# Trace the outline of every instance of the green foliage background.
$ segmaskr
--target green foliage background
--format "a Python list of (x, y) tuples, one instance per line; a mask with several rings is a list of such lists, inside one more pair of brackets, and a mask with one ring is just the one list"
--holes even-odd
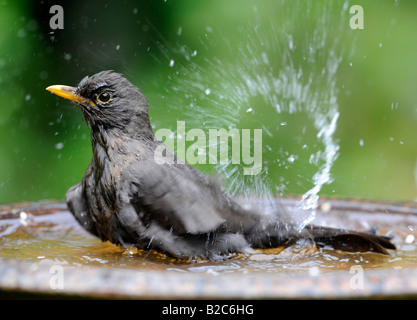
[[(252, 68), (251, 57), (259, 59), (265, 51), (271, 58), (276, 52), (270, 45), (260, 46), (261, 41), (287, 47), (289, 34), (298, 48), (309, 47), (305, 35), (313, 30), (317, 21), (325, 17), (325, 34), (338, 40), (336, 47), (321, 47), (321, 51), (338, 50), (342, 58), (337, 71), (337, 99), (340, 114), (335, 135), (340, 147), (339, 156), (331, 170), (333, 181), (320, 192), (326, 195), (399, 200), (415, 200), (417, 193), (417, 2), (413, 0), (316, 1), (221, 0), (91, 1), (61, 1), (64, 12), (64, 30), (51, 30), (49, 25), (51, 1), (22, 1), (0, 0), (0, 202), (49, 199), (63, 199), (66, 190), (81, 179), (91, 157), (89, 130), (75, 106), (44, 91), (49, 84), (75, 84), (86, 75), (107, 69), (112, 69), (123, 73), (143, 90), (150, 103), (150, 116), (155, 129), (164, 127), (175, 128), (177, 119), (188, 121), (195, 127), (218, 124), (238, 124), (243, 128), (256, 128), (262, 125), (272, 130), (272, 137), (265, 136), (265, 143), (284, 146), (288, 153), (264, 152), (263, 158), (268, 167), (269, 189), (275, 194), (275, 186), (287, 182), (282, 194), (305, 193), (311, 186), (311, 179), (315, 169), (308, 166), (308, 154), (303, 156), (299, 147), (306, 142), (291, 143), (300, 137), (300, 125), (307, 121), (302, 113), (289, 119), (266, 108), (252, 114), (246, 109), (262, 104), (263, 97), (254, 97), (247, 106), (242, 106), (228, 123), (224, 119), (233, 112), (225, 110), (216, 97), (233, 94), (233, 90), (243, 80), (229, 70), (250, 69), (254, 75), (266, 73), (255, 63)], [(313, 61), (304, 61), (302, 50), (294, 50), (289, 60), (318, 76), (328, 61), (320, 55)], [(350, 16), (349, 9), (355, 3), (364, 7), (365, 29), (351, 30), (348, 24)], [(293, 153), (300, 156), (292, 166), (286, 168), (275, 158)], [(221, 81), (228, 84), (224, 89), (218, 88), (211, 101), (204, 94), (204, 89)], [(280, 57), (269, 59), (272, 72), (278, 73), (284, 66)], [(187, 87), (197, 108), (193, 110), (181, 103), (191, 101), (187, 94)], [(284, 135), (277, 129), (284, 120), (288, 123)], [(199, 169), (212, 173), (216, 168), (200, 165)], [(238, 179), (232, 183), (250, 184), (252, 180)], [(219, 79), (221, 67), (225, 67), (225, 78)], [(315, 134), (307, 139), (314, 146)], [(259, 45), (259, 50), (248, 45)]]

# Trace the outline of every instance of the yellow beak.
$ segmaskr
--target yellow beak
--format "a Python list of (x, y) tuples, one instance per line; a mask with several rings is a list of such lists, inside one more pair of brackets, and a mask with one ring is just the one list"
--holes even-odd
[(47, 87), (46, 90), (61, 97), (69, 100), (74, 102), (78, 104), (85, 105), (89, 104), (93, 106), (95, 105), (93, 102), (88, 99), (81, 96), (76, 92), (76, 88), (70, 86), (60, 85), (54, 85)]

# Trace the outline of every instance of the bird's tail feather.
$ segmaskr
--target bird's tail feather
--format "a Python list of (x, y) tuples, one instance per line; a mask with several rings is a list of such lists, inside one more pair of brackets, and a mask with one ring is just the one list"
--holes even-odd
[(370, 251), (384, 254), (388, 254), (387, 249), (396, 249), (395, 245), (390, 242), (390, 238), (384, 236), (380, 236), (373, 233), (352, 231), (350, 230), (344, 230), (310, 225), (306, 227), (308, 232), (315, 242), (320, 246), (331, 246), (335, 249), (352, 252), (365, 252)]
[(307, 240), (314, 241), (319, 247), (330, 246), (336, 249), (351, 252), (375, 252), (383, 254), (389, 254), (387, 249), (396, 249), (394, 244), (390, 243), (390, 238), (384, 236), (380, 236), (373, 233), (361, 232), (311, 225), (307, 225), (303, 230), (299, 231), (295, 225), (270, 225), (261, 231), (259, 229), (246, 235), (246, 239), (251, 243), (253, 248), (269, 248), (283, 246), (288, 246), (299, 240)]

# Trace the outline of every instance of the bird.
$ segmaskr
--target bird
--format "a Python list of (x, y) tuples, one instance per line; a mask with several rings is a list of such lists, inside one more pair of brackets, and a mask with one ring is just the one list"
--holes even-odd
[[(126, 247), (135, 247), (149, 252), (153, 250), (176, 259), (212, 259), (235, 253), (243, 253), (256, 249), (287, 247), (298, 241), (304, 240), (320, 247), (326, 246), (345, 251), (358, 252), (370, 251), (389, 255), (387, 249), (395, 249), (389, 238), (370, 233), (312, 225), (307, 225), (300, 230), (299, 225), (288, 221), (278, 214), (265, 214), (260, 210), (241, 205), (230, 195), (226, 193), (218, 180), (203, 173), (183, 161), (164, 163), (158, 161), (155, 151), (163, 143), (154, 136), (148, 113), (149, 104), (141, 90), (121, 74), (110, 70), (106, 70), (83, 78), (76, 87), (55, 84), (46, 88), (49, 92), (74, 102), (79, 106), (87, 125), (91, 128), (92, 159), (81, 181), (66, 192), (65, 199), (69, 210), (84, 229), (102, 240)], [(166, 147), (166, 152), (177, 159), (175, 154)]]

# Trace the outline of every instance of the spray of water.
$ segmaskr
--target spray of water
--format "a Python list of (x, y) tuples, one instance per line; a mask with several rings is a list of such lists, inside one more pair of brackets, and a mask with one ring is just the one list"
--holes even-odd
[[(314, 219), (320, 192), (323, 186), (332, 182), (331, 169), (338, 156), (339, 146), (334, 135), (339, 117), (338, 104), (337, 70), (343, 59), (345, 34), (348, 30), (348, 2), (326, 1), (284, 1), (275, 2), (276, 13), (261, 14), (261, 8), (253, 7), (253, 20), (239, 31), (239, 42), (211, 26), (207, 27), (201, 42), (205, 51), (201, 52), (183, 45), (173, 45), (163, 41), (158, 42), (165, 59), (162, 63), (172, 70), (164, 86), (165, 94), (173, 97), (165, 108), (181, 110), (189, 128), (241, 128), (249, 126), (263, 130), (263, 171), (258, 175), (244, 176), (240, 166), (230, 163), (216, 165), (215, 170), (225, 177), (227, 191), (233, 194), (262, 197), (265, 207), (273, 207), (272, 195), (290, 193), (290, 173), (299, 178), (298, 187), (304, 191), (298, 207), (305, 209), (305, 216), (297, 219), (300, 223), (300, 229)], [(211, 54), (211, 49), (220, 49), (227, 54), (220, 57)], [(302, 18), (302, 27), (298, 27)]]

